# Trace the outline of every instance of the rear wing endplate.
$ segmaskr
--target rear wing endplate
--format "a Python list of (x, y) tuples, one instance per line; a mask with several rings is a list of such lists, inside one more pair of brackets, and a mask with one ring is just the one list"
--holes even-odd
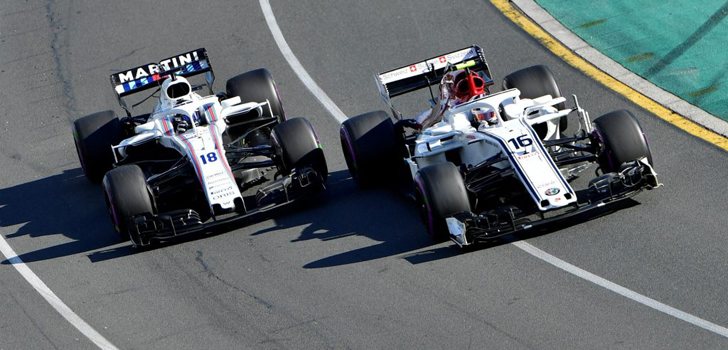
[(493, 85), (492, 76), (482, 50), (479, 46), (474, 45), (452, 52), (439, 55), (423, 61), (413, 63), (396, 69), (381, 73), (376, 76), (376, 82), (382, 97), (389, 105), (391, 98), (400, 95), (439, 83), (449, 68), (460, 69), (468, 68), (473, 71), (483, 71), (485, 74), (486, 85)]
[(120, 104), (130, 116), (131, 112), (122, 98), (129, 95), (156, 87), (160, 86), (164, 79), (171, 74), (175, 74), (184, 77), (188, 77), (200, 74), (206, 73), (205, 78), (208, 88), (211, 88), (214, 81), (214, 75), (206, 49), (202, 48), (192, 51), (183, 53), (162, 60), (157, 63), (150, 63), (113, 74), (110, 77), (111, 84)]

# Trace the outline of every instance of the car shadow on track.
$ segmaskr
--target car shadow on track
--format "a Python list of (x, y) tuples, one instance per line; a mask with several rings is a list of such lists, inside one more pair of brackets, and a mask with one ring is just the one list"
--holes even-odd
[(347, 169), (330, 173), (329, 177), (326, 204), (294, 212), (288, 215), (277, 217), (275, 226), (252, 234), (257, 235), (268, 234), (281, 229), (302, 227), (299, 236), (290, 241), (294, 243), (318, 240), (329, 246), (321, 249), (328, 252), (332, 249), (341, 250), (350, 245), (361, 246), (361, 240), (351, 239), (355, 236), (366, 237), (379, 243), (339, 253), (304, 265), (303, 268), (312, 269), (352, 264), (405, 253), (431, 246), (432, 242), (426, 234), (415, 207), (411, 201), (387, 189), (359, 189), (351, 179)]
[[(266, 229), (248, 233), (252, 236), (257, 236), (304, 225), (308, 225), (302, 232), (301, 239), (297, 239), (292, 242), (318, 237), (318, 231), (322, 229), (328, 232), (341, 232), (342, 228), (333, 229), (331, 218), (338, 215), (340, 195), (346, 196), (345, 192), (353, 192), (342, 187), (342, 177), (344, 173), (348, 176), (348, 172), (334, 172), (329, 174), (326, 192), (307, 198), (301, 198), (289, 204), (236, 221), (218, 226), (203, 232), (189, 234), (166, 241), (160, 242), (155, 242), (150, 246), (140, 249), (128, 247), (116, 247), (109, 249), (96, 251), (89, 255), (89, 259), (93, 262), (103, 261), (135, 253), (139, 253), (172, 245), (203, 239), (237, 230), (249, 231), (248, 226), (267, 220), (274, 220), (277, 224)], [(353, 233), (338, 235), (342, 237), (357, 234)], [(337, 237), (328, 237), (332, 239)]]
[[(5, 235), (8, 241), (25, 236), (35, 238), (62, 234), (71, 241), (19, 254), (18, 258), (26, 262), (41, 261), (85, 253), (91, 262), (104, 261), (220, 234), (243, 228), (250, 223), (275, 218), (276, 224), (272, 228), (252, 233), (253, 236), (291, 227), (306, 226), (293, 243), (314, 239), (329, 241), (355, 235), (366, 236), (381, 243), (332, 256), (306, 265), (306, 269), (355, 263), (408, 252), (430, 246), (432, 243), (424, 233), (415, 208), (409, 201), (386, 189), (361, 191), (357, 189), (346, 170), (333, 172), (329, 176), (327, 192), (318, 198), (296, 202), (251, 220), (245, 220), (217, 227), (209, 232), (188, 235), (141, 250), (132, 248), (129, 242), (122, 242), (113, 230), (108, 217), (99, 185), (88, 183), (81, 170), (77, 168), (52, 176), (0, 190), (0, 227), (20, 226), (15, 231)], [(0, 264), (11, 264), (7, 259)]]
[[(172, 240), (156, 243), (143, 249), (134, 249), (128, 241), (122, 241), (112, 228), (104, 202), (100, 185), (89, 183), (82, 173), (81, 168), (77, 168), (52, 176), (0, 190), (0, 228), (5, 228), (2, 233), (16, 228), (16, 232), (5, 233), (5, 238), (12, 244), (13, 240), (24, 236), (38, 238), (45, 236), (60, 235), (68, 237), (71, 241), (19, 254), (18, 258), (25, 262), (41, 261), (85, 253), (92, 263), (138, 254), (172, 245), (193, 241), (243, 228), (251, 223), (269, 219), (312, 208), (317, 213), (326, 212), (326, 204), (330, 203), (327, 194), (308, 200), (295, 202), (291, 205), (236, 222), (218, 226), (206, 232), (185, 235)], [(6, 265), (12, 263), (6, 259), (0, 263)]]
[[(413, 264), (425, 263), (498, 246), (555, 232), (613, 212), (638, 205), (639, 202), (629, 199), (585, 213), (533, 230), (505, 236), (487, 243), (461, 249), (452, 242), (434, 243), (426, 234), (413, 201), (388, 189), (358, 189), (347, 171), (339, 171), (330, 176), (329, 199), (332, 204), (304, 212), (279, 218), (275, 227), (255, 233), (254, 235), (289, 227), (305, 226), (300, 235), (294, 242), (316, 239), (323, 241), (330, 241), (355, 236), (364, 236), (380, 243), (339, 253), (305, 264), (304, 268), (313, 269), (331, 267), (363, 262), (386, 257), (397, 256)], [(337, 250), (342, 244), (336, 244)]]
[(351, 236), (365, 236), (380, 243), (339, 253), (305, 264), (304, 268), (312, 269), (330, 267), (358, 263), (401, 254), (401, 258), (413, 264), (429, 262), (486, 249), (559, 231), (617, 211), (639, 205), (637, 201), (628, 199), (532, 230), (505, 236), (487, 243), (477, 245), (463, 249), (451, 242), (434, 244), (427, 235), (412, 201), (387, 189), (369, 190), (359, 190), (345, 170), (335, 173), (330, 182), (329, 199), (333, 204), (306, 212), (280, 218), (276, 227), (255, 233), (259, 234), (286, 227), (306, 226), (293, 242), (315, 239), (326, 241), (341, 239)]
[[(100, 187), (89, 183), (84, 177), (80, 169), (72, 169), (59, 174), (7, 188), (0, 189), (0, 225), (5, 233), (9, 227), (18, 226), (15, 232), (6, 233), (5, 237), (10, 243), (25, 236), (33, 238), (41, 238), (46, 236), (61, 235), (68, 237), (72, 241), (20, 254), (18, 257), (25, 262), (41, 261), (102, 249), (119, 243), (118, 237), (114, 232), (109, 222)], [(4, 260), (1, 264), (10, 264), (9, 260)]]
[[(260, 217), (256, 221), (275, 218), (276, 226), (250, 234), (254, 236), (294, 227), (304, 227), (292, 243), (316, 239), (325, 242), (331, 242), (353, 236), (363, 236), (380, 243), (339, 253), (305, 264), (304, 268), (313, 269), (357, 263), (403, 254), (401, 258), (415, 264), (447, 258), (468, 252), (485, 249), (554, 232), (615, 211), (638, 205), (636, 201), (629, 199), (595, 212), (580, 215), (544, 228), (508, 236), (470, 249), (462, 250), (450, 242), (434, 245), (425, 232), (412, 201), (387, 189), (359, 190), (350, 178), (346, 170), (330, 173), (327, 193), (314, 200), (302, 201)], [(60, 174), (0, 190), (0, 228), (19, 226), (16, 231), (5, 235), (9, 242), (23, 236), (38, 238), (60, 234), (73, 240), (68, 242), (23, 253), (17, 256), (26, 263), (86, 253), (92, 263), (144, 252), (119, 239), (110, 224), (99, 186), (89, 183), (78, 168)], [(242, 228), (251, 222), (242, 221), (219, 227), (210, 232), (190, 235), (155, 245), (153, 249), (204, 238)], [(0, 264), (11, 264), (7, 259)]]

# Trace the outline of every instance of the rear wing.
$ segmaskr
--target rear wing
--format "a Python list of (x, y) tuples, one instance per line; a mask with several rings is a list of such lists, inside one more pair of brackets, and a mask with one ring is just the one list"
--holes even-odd
[(468, 68), (473, 71), (481, 71), (485, 73), (486, 85), (493, 85), (492, 75), (482, 50), (479, 46), (473, 45), (468, 47), (452, 52), (436, 56), (423, 61), (418, 62), (379, 74), (376, 77), (377, 86), (383, 99), (389, 104), (389, 100), (394, 97), (439, 83), (446, 72), (450, 69), (461, 69)]
[(493, 77), (490, 73), (490, 69), (483, 53), (483, 49), (476, 45), (473, 45), (462, 49), (430, 58), (379, 74), (375, 77), (379, 93), (395, 114), (398, 114), (392, 105), (391, 98), (434, 85), (439, 83), (442, 78), (448, 71), (467, 68), (473, 71), (484, 72), (485, 85), (493, 85)]
[(196, 50), (176, 55), (162, 60), (157, 63), (150, 63), (113, 74), (110, 77), (111, 84), (117, 96), (119, 102), (129, 116), (131, 112), (122, 98), (126, 96), (160, 86), (164, 79), (171, 74), (175, 74), (179, 76), (188, 77), (200, 74), (206, 73), (205, 78), (207, 84), (211, 91), (214, 80), (214, 75), (206, 49), (202, 48)]

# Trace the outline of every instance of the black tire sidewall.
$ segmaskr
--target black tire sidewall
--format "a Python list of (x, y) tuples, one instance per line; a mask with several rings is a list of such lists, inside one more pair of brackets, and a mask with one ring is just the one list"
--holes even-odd
[[(279, 123), (285, 121), (286, 117), (276, 84), (270, 72), (266, 68), (261, 68), (241, 74), (230, 79), (226, 83), (226, 93), (228, 97), (240, 96), (242, 102), (263, 102), (268, 100), (272, 111), (278, 118)], [(272, 117), (267, 109), (268, 108), (264, 108), (263, 117)]]
[(593, 121), (598, 140), (601, 144), (601, 151), (598, 155), (599, 164), (603, 171), (608, 172), (618, 171), (620, 167), (624, 162), (633, 161), (641, 158), (646, 157), (651, 165), (653, 164), (652, 157), (647, 140), (639, 123), (635, 117), (627, 110), (617, 110), (601, 116)]
[(103, 188), (105, 197), (112, 223), (119, 234), (123, 239), (130, 235), (129, 221), (132, 216), (142, 214), (150, 214), (154, 213), (154, 208), (151, 196), (142, 170), (136, 165), (124, 165), (111, 170), (104, 176), (103, 183)]
[(307, 166), (313, 167), (325, 180), (328, 174), (328, 170), (323, 152), (320, 145), (318, 138), (313, 128), (308, 120), (304, 118), (292, 118), (274, 127), (271, 133), (271, 137), (281, 169), (284, 174), (289, 174), (295, 169)]
[[(546, 95), (550, 95), (554, 98), (563, 97), (553, 75), (549, 68), (543, 65), (535, 65), (514, 72), (506, 76), (503, 81), (503, 89), (517, 88), (521, 93), (520, 97), (532, 99)], [(568, 126), (568, 118), (565, 116), (559, 120), (560, 130), (563, 133)], [(539, 135), (545, 135), (545, 126), (534, 125), (534, 129), (544, 129), (537, 131)], [(565, 109), (565, 104), (563, 102), (553, 106), (560, 110)]]
[(104, 111), (80, 118), (73, 123), (73, 130), (74, 142), (81, 167), (88, 179), (93, 182), (100, 182), (104, 174), (113, 167), (114, 159), (111, 146), (121, 141), (122, 135), (122, 128), (121, 123), (113, 111)]
[(415, 177), (415, 186), (422, 217), (430, 237), (436, 241), (446, 240), (449, 236), (445, 219), (454, 214), (471, 210), (469, 201), (462, 177), (457, 168), (454, 164), (448, 162), (433, 165), (420, 169)]
[(341, 145), (349, 171), (353, 178), (360, 186), (364, 187), (390, 181), (395, 177), (399, 176), (402, 159), (397, 145), (394, 125), (391, 118), (384, 111), (374, 111), (347, 119), (340, 127), (340, 137)]

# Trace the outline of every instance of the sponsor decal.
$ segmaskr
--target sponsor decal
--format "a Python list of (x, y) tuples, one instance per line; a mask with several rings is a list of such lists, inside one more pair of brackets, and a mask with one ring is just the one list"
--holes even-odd
[(552, 187), (557, 185), (557, 181), (553, 180), (552, 180), (545, 183), (543, 183), (538, 186), (539, 190), (545, 187)]
[(237, 196), (236, 192), (232, 186), (228, 186), (228, 187), (220, 189), (210, 191), (210, 195), (211, 199), (215, 201), (220, 200), (231, 197), (232, 196)]
[(118, 80), (122, 83), (131, 81), (152, 75), (159, 72), (159, 67), (155, 64), (150, 64), (146, 66), (141, 66), (137, 68), (129, 70), (125, 72), (118, 73)]
[(409, 77), (413, 76), (417, 73), (421, 74), (429, 71), (432, 69), (439, 69), (445, 66), (448, 62), (453, 63), (457, 63), (462, 61), (466, 58), (475, 56), (476, 51), (469, 48), (459, 51), (453, 52), (427, 60), (427, 61), (415, 63), (396, 70), (380, 74), (379, 77), (383, 84), (388, 84), (402, 77)]
[(119, 83), (123, 83), (132, 81), (157, 74), (159, 72), (186, 65), (200, 60), (198, 51), (194, 51), (182, 54), (160, 61), (159, 64), (150, 64), (131, 69), (127, 71), (118, 73), (117, 76)]
[(383, 84), (387, 84), (391, 82), (399, 80), (400, 77), (409, 75), (410, 73), (409, 69), (407, 67), (393, 71), (380, 75), (380, 80), (381, 80)]
[(561, 192), (560, 191), (558, 188), (550, 188), (543, 193), (548, 196), (554, 196)]
[(520, 160), (524, 160), (533, 157), (537, 157), (538, 155), (538, 154), (533, 152), (529, 152), (526, 150), (524, 150), (523, 153), (515, 155)]

